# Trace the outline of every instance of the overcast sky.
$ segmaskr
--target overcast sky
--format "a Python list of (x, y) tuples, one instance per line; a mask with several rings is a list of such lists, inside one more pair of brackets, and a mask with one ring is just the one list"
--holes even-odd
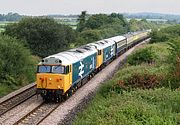
[(141, 12), (155, 12), (160, 13), (179, 14), (180, 16), (180, 0), (0, 0), (0, 13), (7, 14), (5, 13), (12, 12), (16, 12), (20, 14), (29, 15), (37, 15), (58, 14), (79, 14), (82, 10), (86, 10), (89, 14), (96, 13), (109, 13), (114, 12), (121, 13), (128, 12), (132, 13)]

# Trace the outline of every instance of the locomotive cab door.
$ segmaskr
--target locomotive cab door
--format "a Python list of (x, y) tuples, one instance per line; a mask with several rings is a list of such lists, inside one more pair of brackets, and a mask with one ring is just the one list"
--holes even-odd
[(102, 65), (103, 61), (103, 50), (98, 50), (97, 59), (97, 63), (96, 68), (98, 68)]

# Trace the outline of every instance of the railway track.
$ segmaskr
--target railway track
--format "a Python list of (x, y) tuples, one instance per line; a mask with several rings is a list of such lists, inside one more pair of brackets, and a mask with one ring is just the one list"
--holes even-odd
[(57, 108), (60, 104), (61, 103), (42, 103), (41, 105), (34, 109), (22, 118), (15, 123), (14, 125), (32, 125), (32, 124), (34, 125), (38, 125), (42, 121)]
[[(13, 123), (15, 125), (29, 125), (31, 124), (36, 125), (42, 123), (43, 123), (43, 121), (47, 119), (48, 116), (62, 104), (63, 103), (53, 103), (41, 102), (38, 107), (34, 108), (30, 108), (33, 109), (29, 112), (28, 112), (22, 116), (17, 119), (17, 123), (15, 120)], [(29, 89), (25, 89), (21, 92), (15, 95), (10, 98), (9, 98), (4, 101), (0, 101), (0, 116), (2, 115), (13, 108), (17, 106), (23, 102), (30, 98), (36, 94), (35, 89), (35, 85), (33, 86), (27, 88)], [(60, 117), (58, 114), (58, 118)], [(63, 108), (64, 110), (64, 107)]]
[(28, 99), (35, 95), (36, 93), (35, 85), (32, 86), (26, 89), (21, 92), (16, 94), (9, 98), (1, 102), (0, 103), (0, 109), (1, 113), (0, 111), (0, 116), (4, 114), (8, 111), (17, 106)]

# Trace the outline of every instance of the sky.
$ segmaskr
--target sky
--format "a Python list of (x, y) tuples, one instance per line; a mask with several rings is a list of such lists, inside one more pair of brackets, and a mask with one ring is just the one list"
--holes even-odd
[(80, 14), (82, 10), (86, 10), (89, 14), (102, 13), (110, 13), (114, 12), (119, 13), (124, 13), (124, 12), (128, 13), (149, 12), (161, 13), (176, 14), (180, 15), (180, 0), (0, 0), (0, 14), (6, 14), (9, 12), (14, 12), (25, 15), (31, 15), (35, 16), (51, 14), (63, 14), (67, 15), (72, 14)]

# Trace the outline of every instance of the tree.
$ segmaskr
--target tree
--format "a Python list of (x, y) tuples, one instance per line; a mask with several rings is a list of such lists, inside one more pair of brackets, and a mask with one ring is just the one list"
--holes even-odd
[(123, 15), (114, 13), (113, 13), (109, 15), (103, 14), (97, 14), (90, 16), (87, 20), (83, 20), (83, 25), (80, 25), (83, 27), (79, 36), (83, 39), (77, 38), (80, 39), (82, 43), (84, 40), (86, 44), (87, 43), (102, 39), (110, 37), (121, 34), (125, 33), (129, 30), (127, 21), (124, 19)]
[(115, 13), (113, 13), (109, 16), (113, 19), (114, 17), (114, 19), (117, 18), (120, 22), (121, 20), (121, 24), (125, 27), (128, 26), (128, 23), (123, 16), (124, 15), (117, 13), (119, 14)]
[(86, 20), (87, 15), (87, 11), (82, 11), (80, 16), (79, 16), (77, 20), (78, 20), (77, 31), (80, 31), (81, 32), (84, 28)]
[(92, 15), (86, 22), (85, 27), (88, 29), (97, 29), (104, 25), (109, 24), (107, 23), (111, 23), (107, 15), (105, 14), (95, 14), (97, 15)]
[(31, 50), (34, 55), (37, 55), (41, 57), (45, 57), (49, 55), (57, 53), (64, 50), (68, 48), (70, 43), (75, 41), (76, 35), (75, 31), (70, 28), (70, 27), (60, 24), (59, 24), (52, 19), (46, 18), (40, 18), (36, 17), (34, 18), (28, 18), (22, 19), (19, 23), (11, 24), (6, 27), (5, 26), (5, 30), (4, 34), (11, 35), (9, 36), (15, 37), (24, 41), (25, 41), (24, 44)]

